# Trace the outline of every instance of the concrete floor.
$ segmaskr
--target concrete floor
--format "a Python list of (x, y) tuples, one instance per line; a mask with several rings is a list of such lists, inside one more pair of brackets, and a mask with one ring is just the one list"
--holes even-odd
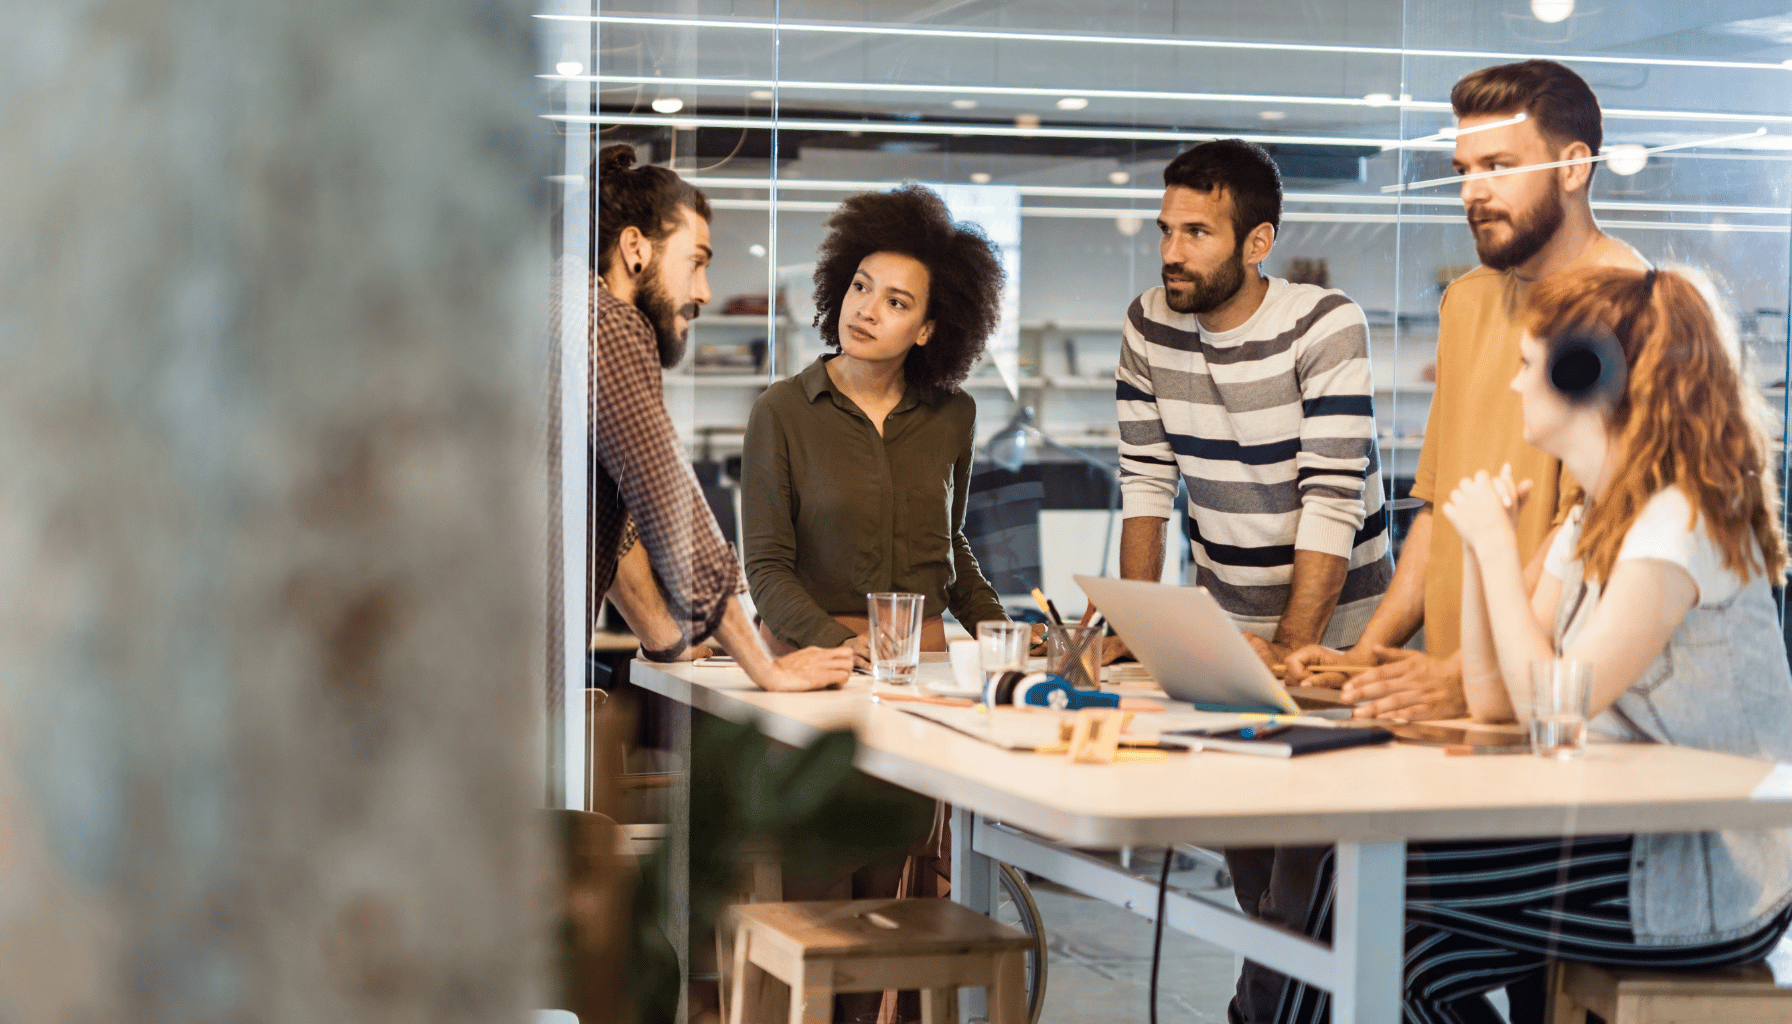
[[(1100, 1024), (1147, 1021), (1150, 965), (1154, 932), (1152, 924), (1131, 912), (1040, 880), (1031, 886), (1047, 931), (1050, 960), (1041, 1024)], [(1224, 1024), (1235, 984), (1239, 960), (1229, 951), (1171, 929), (1165, 929), (1159, 977), (1158, 1021), (1162, 1024)], [(1197, 861), (1191, 870), (1171, 872), (1171, 886), (1235, 908), (1229, 885), (1217, 884), (1213, 865)], [(1130, 867), (1155, 882), (1161, 864), (1156, 851), (1141, 851)], [(1492, 1000), (1502, 1015), (1506, 1012), (1504, 993), (1496, 993)]]

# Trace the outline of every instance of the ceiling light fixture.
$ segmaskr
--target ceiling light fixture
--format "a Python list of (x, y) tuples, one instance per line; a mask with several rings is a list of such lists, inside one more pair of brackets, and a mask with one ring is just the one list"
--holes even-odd
[(1285, 120), (1288, 116), (1286, 112), (1278, 110), (1264, 110), (1259, 112), (1258, 116), (1261, 120), (1268, 121), (1277, 122)]
[(1364, 102), (1372, 106), (1386, 106), (1393, 103), (1393, 97), (1390, 93), (1379, 92), (1367, 94), (1363, 97)]
[[(1401, 57), (1465, 58), (1493, 62), (1533, 60), (1535, 54), (1509, 52), (1349, 45), (1199, 39), (1165, 36), (1109, 36), (1096, 34), (952, 29), (918, 26), (809, 22), (790, 20), (761, 20), (589, 14), (535, 14), (541, 20), (624, 25), (858, 35), (1058, 43), (1084, 43), (1163, 47), (1376, 55)], [(1553, 54), (1552, 59), (1563, 62), (1649, 66), (1669, 66), (1737, 69), (1779, 69), (1779, 63), (1581, 54)]]
[(787, 130), (876, 134), (960, 135), (976, 137), (1035, 137), (1195, 143), (1225, 138), (1264, 144), (1302, 144), (1322, 146), (1377, 147), (1391, 140), (1384, 138), (1314, 135), (1283, 135), (1230, 132), (1220, 133), (1156, 129), (1043, 127), (1038, 114), (1016, 114), (1013, 128), (1005, 125), (886, 121), (794, 120), (789, 118), (688, 116), (675, 119), (645, 114), (598, 114), (561, 112), (539, 115), (557, 123), (694, 127), (732, 129), (781, 127)]
[(557, 74), (566, 77), (576, 76), (582, 74), (584, 69), (582, 63), (575, 61), (562, 61), (556, 64), (555, 69)]
[(992, 177), (988, 172), (972, 172), (969, 177), (973, 183), (981, 185), (990, 183)]
[(1115, 217), (1115, 223), (1116, 229), (1121, 235), (1129, 237), (1135, 236), (1142, 230), (1143, 222), (1142, 218), (1130, 215)]
[(978, 105), (978, 101), (973, 99), (962, 98), (952, 100), (950, 104), (954, 109), (963, 110), (968, 110), (975, 109)]
[(1108, 174), (1108, 180), (1114, 185), (1118, 186), (1125, 185), (1131, 181), (1131, 174), (1123, 170), (1116, 170)]
[[(1358, 97), (1189, 92), (1149, 90), (1085, 90), (1084, 96), (1097, 99), (1136, 100), (1160, 100), (1172, 102), (1211, 102), (1314, 106), (1369, 107), (1367, 100)], [(966, 92), (966, 86), (879, 82), (838, 82), (785, 79), (779, 84), (787, 92), (815, 91), (826, 92), (906, 93), (936, 94)], [(1601, 108), (1604, 119), (1735, 121), (1755, 123), (1792, 123), (1792, 114), (1778, 115), (1689, 110), (1658, 110), (1623, 108)], [(753, 99), (771, 100), (771, 81), (696, 77), (600, 75), (597, 82), (616, 85), (649, 85), (659, 88), (670, 87), (732, 89), (755, 85)], [(977, 86), (969, 88), (988, 95), (1042, 97), (1058, 95), (1058, 90), (1029, 87)], [(1451, 112), (1449, 102), (1416, 100), (1405, 94), (1398, 104), (1404, 110)]]
[(675, 97), (661, 97), (654, 99), (651, 103), (652, 109), (661, 114), (673, 114), (682, 110), (684, 106), (683, 100)]
[(749, 254), (755, 257), (762, 258), (766, 256), (768, 251), (764, 245), (756, 243), (749, 247)]
[(1055, 103), (1058, 109), (1069, 111), (1083, 110), (1089, 106), (1089, 99), (1082, 97), (1062, 97)]
[(1558, 23), (1567, 19), (1575, 10), (1575, 0), (1531, 0), (1530, 7), (1533, 14), (1539, 21), (1550, 24)]
[[(1785, 218), (1792, 214), (1785, 206), (1742, 206), (1688, 203), (1662, 203), (1595, 199), (1590, 203), (1594, 209), (1634, 212), (1669, 212), (1767, 216)], [(1338, 204), (1444, 206), (1461, 209), (1458, 197), (1396, 196), (1375, 193), (1338, 193), (1290, 191), (1283, 194), (1284, 203), (1338, 205)], [(1110, 188), (1094, 186), (1017, 185), (1015, 190), (1024, 197), (1079, 198), (1097, 198), (1117, 200), (1158, 199), (1162, 190), (1145, 188)], [(900, 181), (816, 179), (794, 184), (784, 181), (779, 187), (792, 191), (856, 192), (889, 190), (901, 186)], [(684, 179), (691, 184), (706, 189), (738, 189), (769, 190), (770, 182), (766, 177), (692, 176)], [(574, 176), (576, 183), (582, 183), (582, 177)]]

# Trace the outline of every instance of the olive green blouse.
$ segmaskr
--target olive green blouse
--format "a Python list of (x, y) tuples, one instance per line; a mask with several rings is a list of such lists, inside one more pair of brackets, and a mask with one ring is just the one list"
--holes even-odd
[(973, 632), (977, 622), (1007, 618), (994, 590), (982, 575), (963, 533), (974, 440), (975, 401), (965, 394), (911, 386), (886, 419), (881, 437), (867, 416), (832, 384), (823, 356), (796, 376), (771, 385), (754, 404), (745, 439), (741, 487), (745, 563), (750, 589), (761, 618), (777, 638), (796, 646), (837, 646), (851, 639), (854, 632), (830, 618), (834, 614), (865, 616), (867, 593), (897, 591), (923, 594), (928, 618), (948, 609)]

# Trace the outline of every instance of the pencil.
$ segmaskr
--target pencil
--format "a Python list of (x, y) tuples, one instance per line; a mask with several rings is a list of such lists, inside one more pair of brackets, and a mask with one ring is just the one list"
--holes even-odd
[(1047, 617), (1051, 624), (1062, 625), (1062, 619), (1057, 613), (1055, 608), (1040, 588), (1035, 587), (1031, 590), (1031, 595), (1040, 609)]

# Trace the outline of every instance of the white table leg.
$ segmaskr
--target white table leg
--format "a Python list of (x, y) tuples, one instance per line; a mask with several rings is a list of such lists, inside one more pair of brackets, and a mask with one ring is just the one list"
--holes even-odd
[[(994, 913), (996, 862), (972, 849), (975, 829), (982, 825), (981, 816), (955, 806), (952, 811), (951, 834), (951, 899), (969, 909), (988, 916)], [(968, 1024), (974, 1018), (987, 1019), (986, 990), (980, 988), (960, 988), (958, 1024)]]
[(1400, 1024), (1404, 923), (1405, 843), (1393, 843), (1338, 843), (1336, 853), (1336, 896), (1333, 939), (1338, 985), (1332, 995), (1332, 1020), (1338, 1024)]

